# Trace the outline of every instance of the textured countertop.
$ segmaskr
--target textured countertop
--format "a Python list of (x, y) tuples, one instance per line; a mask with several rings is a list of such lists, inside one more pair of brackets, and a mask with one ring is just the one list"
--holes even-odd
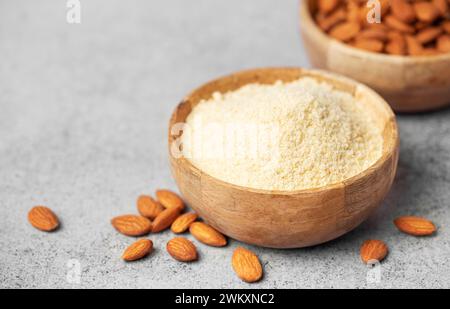
[[(150, 1), (82, 0), (81, 24), (67, 24), (65, 0), (1, 1), (0, 6), (0, 188), (0, 287), (23, 288), (125, 287), (157, 288), (329, 288), (450, 288), (450, 109), (423, 115), (398, 116), (401, 136), (401, 155), (397, 177), (391, 193), (379, 210), (358, 229), (339, 239), (316, 247), (294, 250), (277, 250), (252, 247), (264, 263), (266, 277), (259, 283), (251, 286), (243, 283), (234, 275), (230, 265), (232, 251), (239, 243), (232, 240), (227, 248), (212, 248), (199, 244), (200, 261), (192, 264), (177, 263), (165, 251), (165, 244), (172, 234), (168, 232), (152, 237), (157, 250), (147, 259), (131, 264), (124, 263), (120, 258), (122, 251), (132, 240), (115, 232), (108, 221), (114, 216), (135, 211), (135, 200), (138, 195), (166, 187), (176, 189), (168, 168), (166, 133), (169, 116), (180, 99), (193, 88), (213, 78), (245, 68), (282, 65), (309, 66), (299, 38), (297, 24), (297, 1), (250, 0), (156, 0)], [(395, 217), (404, 214), (422, 215), (433, 220), (440, 227), (437, 235), (430, 238), (415, 238), (399, 233), (391, 222)], [(52, 208), (62, 220), (62, 229), (48, 235), (33, 229), (26, 221), (27, 211), (35, 204), (43, 204)], [(380, 266), (370, 270), (359, 261), (359, 245), (368, 238), (384, 239), (392, 251)]]

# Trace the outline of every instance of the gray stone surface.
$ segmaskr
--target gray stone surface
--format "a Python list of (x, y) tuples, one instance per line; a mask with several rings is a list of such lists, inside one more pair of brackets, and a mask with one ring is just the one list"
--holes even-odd
[[(128, 265), (120, 260), (121, 252), (132, 240), (116, 233), (108, 221), (113, 216), (134, 211), (136, 196), (163, 187), (176, 188), (169, 172), (166, 148), (166, 130), (170, 113), (181, 98), (193, 88), (212, 78), (244, 68), (281, 65), (308, 66), (297, 29), (297, 1), (250, 0), (160, 0), (156, 1), (82, 0), (82, 24), (70, 25), (65, 22), (65, 0), (15, 1), (0, 1), (0, 287), (21, 288), (157, 288), (247, 288), (233, 274), (230, 265), (231, 252), (239, 243), (233, 240), (225, 250), (198, 245), (201, 257), (198, 263), (178, 264), (165, 253), (165, 243), (172, 235), (168, 232), (152, 237), (157, 248), (150, 258)], [(398, 175), (393, 190), (379, 211), (358, 229), (339, 239), (320, 246), (296, 250), (278, 250), (254, 248), (265, 265), (265, 278), (254, 288), (450, 288), (450, 212), (450, 109), (438, 112), (424, 115), (398, 116), (401, 133), (401, 156)], [(375, 283), (365, 280), (369, 270), (358, 259), (359, 246), (366, 238), (381, 238), (391, 246), (391, 254), (381, 265), (381, 282)], [(392, 224), (394, 217), (405, 214), (423, 215), (435, 221), (440, 232), (432, 238), (413, 238), (399, 233)], [(34, 204), (45, 204), (55, 210), (62, 220), (62, 229), (52, 235), (36, 231), (26, 221), (27, 212)], [(70, 279), (72, 259), (81, 265), (81, 279), (79, 284)]]

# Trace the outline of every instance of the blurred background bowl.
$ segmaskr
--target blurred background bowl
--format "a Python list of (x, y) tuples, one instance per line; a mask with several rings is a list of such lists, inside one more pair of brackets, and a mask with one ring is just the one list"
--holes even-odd
[(370, 52), (355, 48), (331, 38), (319, 28), (312, 17), (317, 10), (317, 0), (300, 0), (300, 27), (305, 47), (311, 62), (314, 67), (335, 72), (354, 79), (367, 85), (383, 96), (396, 112), (413, 112), (428, 111), (440, 108), (450, 104), (450, 53), (436, 56), (411, 57), (407, 56), (395, 56)]

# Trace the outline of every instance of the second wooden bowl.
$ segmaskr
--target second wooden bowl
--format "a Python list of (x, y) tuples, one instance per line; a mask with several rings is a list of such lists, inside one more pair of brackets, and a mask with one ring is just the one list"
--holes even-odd
[(305, 47), (313, 66), (347, 76), (367, 85), (382, 95), (389, 103), (396, 112), (414, 112), (434, 110), (450, 104), (450, 53), (436, 56), (413, 57), (388, 55), (369, 52), (349, 46), (331, 38), (327, 35), (317, 26), (312, 17), (317, 8), (317, 0), (300, 0), (300, 26)]
[[(181, 193), (189, 205), (206, 221), (218, 230), (231, 237), (244, 242), (261, 246), (279, 248), (295, 248), (316, 245), (336, 238), (352, 230), (365, 220), (381, 203), (390, 189), (396, 172), (399, 141), (395, 116), (385, 101), (374, 92), (365, 86), (345, 78), (318, 71), (311, 71), (294, 68), (270, 68), (245, 71), (221, 78), (206, 84), (191, 93), (178, 105), (171, 118), (169, 128), (169, 145), (171, 170)], [(223, 93), (235, 90), (249, 83), (272, 84), (279, 80), (286, 82), (295, 80), (307, 76), (330, 83), (336, 88), (354, 95), (358, 103), (364, 105), (374, 116), (376, 124), (382, 133), (384, 142), (382, 155), (375, 164), (358, 175), (336, 184), (314, 189), (295, 191), (274, 191), (253, 189), (230, 184), (210, 176), (196, 167), (186, 158), (172, 155), (178, 144), (180, 135), (179, 124), (184, 123), (192, 108), (203, 99), (209, 99), (215, 91)]]

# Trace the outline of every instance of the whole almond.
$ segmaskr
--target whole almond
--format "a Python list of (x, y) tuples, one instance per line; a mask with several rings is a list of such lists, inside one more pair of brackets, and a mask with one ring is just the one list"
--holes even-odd
[(436, 230), (435, 225), (431, 221), (424, 218), (412, 216), (403, 216), (405, 217), (400, 217), (394, 220), (394, 223), (399, 230), (407, 234), (415, 236), (428, 236), (433, 234)]
[(171, 208), (175, 207), (180, 209), (180, 211), (185, 209), (183, 208), (185, 208), (183, 200), (175, 193), (171, 191), (167, 190), (158, 190), (157, 192), (156, 190), (156, 195), (159, 202), (166, 208)]
[(442, 26), (446, 33), (447, 31), (447, 34), (450, 34), (450, 21), (445, 21), (447, 22), (442, 23)]
[(192, 223), (198, 218), (197, 214), (193, 213), (185, 213), (177, 218), (172, 224), (171, 227), (172, 232), (177, 234), (185, 232), (189, 227), (191, 223)]
[(170, 240), (167, 244), (166, 248), (169, 254), (175, 259), (182, 262), (187, 262), (194, 261), (198, 259), (197, 249), (193, 243), (187, 239), (182, 237), (177, 237)]
[(386, 45), (386, 49), (385, 47), (387, 53), (393, 55), (406, 55), (407, 51), (406, 45), (406, 41), (401, 39), (396, 39), (398, 40), (392, 40)]
[(360, 8), (358, 4), (358, 3), (351, 1), (347, 3), (346, 18), (349, 22), (359, 22), (360, 20)]
[(31, 209), (28, 214), (28, 220), (32, 226), (42, 231), (48, 232), (53, 231), (59, 227), (59, 221), (57, 217), (52, 210), (44, 206), (36, 206)]
[(426, 44), (431, 42), (438, 38), (443, 31), (443, 29), (439, 27), (430, 27), (420, 31), (416, 36), (416, 39), (422, 44)]
[(413, 4), (413, 5), (417, 18), (421, 21), (428, 22), (432, 22), (436, 20), (439, 17), (440, 13), (436, 6), (434, 5), (430, 2), (417, 2)]
[(432, 0), (432, 4), (436, 7), (442, 17), (446, 17), (449, 13), (449, 5), (447, 2), (447, 0)]
[(423, 47), (420, 43), (415, 37), (411, 36), (406, 36), (406, 39), (408, 54), (412, 56), (419, 56), (423, 55)]
[(128, 236), (139, 236), (147, 234), (152, 230), (152, 224), (150, 220), (144, 217), (135, 215), (123, 215), (113, 218), (111, 221), (111, 223), (116, 230), (121, 233)]
[(180, 214), (180, 208), (176, 207), (171, 207), (173, 208), (168, 208), (163, 211), (157, 216), (153, 222), (153, 225), (152, 232), (156, 233), (164, 230), (171, 226), (173, 222), (177, 219)]
[(339, 5), (340, 1), (341, 0), (318, 0), (318, 5), (319, 11), (325, 13), (329, 13), (333, 11)]
[(358, 23), (354, 22), (344, 22), (332, 28), (329, 34), (332, 37), (338, 40), (345, 42), (347, 42), (356, 37), (360, 30), (360, 26)]
[(399, 20), (406, 23), (410, 23), (414, 21), (416, 19), (416, 15), (415, 11), (413, 7), (408, 1), (404, 0), (391, 0), (391, 4), (392, 14)]
[(450, 35), (443, 35), (439, 37), (437, 41), (437, 47), (438, 51), (443, 52), (445, 53), (450, 52)]
[(411, 34), (415, 32), (415, 28), (406, 23), (403, 22), (399, 20), (395, 17), (391, 15), (387, 15), (389, 16), (386, 16), (385, 21), (386, 25), (392, 29), (392, 30), (396, 30), (401, 32), (403, 33), (407, 33)]
[(415, 29), (418, 31), (419, 31), (423, 30), (432, 26), (432, 23), (427, 22), (423, 22), (419, 21), (414, 24)]
[(420, 55), (423, 56), (433, 56), (440, 55), (441, 53), (437, 48), (431, 47), (427, 47), (422, 50)]
[(150, 240), (146, 239), (142, 239), (135, 242), (128, 247), (125, 251), (122, 256), (122, 259), (126, 261), (135, 261), (140, 259), (146, 256), (152, 251), (153, 247), (153, 242)]
[(363, 244), (360, 249), (360, 255), (363, 262), (367, 264), (368, 263), (374, 260), (380, 262), (387, 256), (388, 252), (388, 247), (383, 241), (379, 240), (368, 240), (363, 243)]
[(363, 30), (357, 35), (356, 40), (363, 39), (367, 39), (372, 40), (372, 39), (384, 42), (387, 41), (388, 38), (387, 31), (386, 31), (379, 29), (372, 29), (371, 28)]
[(137, 208), (139, 213), (143, 216), (148, 218), (152, 220), (158, 216), (164, 209), (164, 208), (160, 203), (156, 201), (151, 197), (146, 195), (143, 195), (138, 198), (137, 203)]
[(328, 16), (323, 15), (319, 13), (316, 17), (317, 22), (320, 28), (326, 32), (330, 30), (332, 27), (346, 19), (347, 15), (344, 9), (339, 9), (334, 12)]
[(246, 282), (251, 283), (259, 281), (262, 278), (263, 272), (261, 264), (257, 256), (251, 251), (241, 247), (235, 248), (232, 258), (232, 266), (235, 272), (239, 278)]
[(357, 48), (362, 49), (373, 52), (382, 52), (384, 48), (384, 43), (381, 41), (374, 39), (359, 39), (352, 45)]
[(211, 246), (220, 247), (225, 246), (227, 243), (225, 236), (219, 232), (209, 225), (202, 222), (195, 222), (190, 225), (189, 230), (192, 235), (198, 240), (203, 243)]

